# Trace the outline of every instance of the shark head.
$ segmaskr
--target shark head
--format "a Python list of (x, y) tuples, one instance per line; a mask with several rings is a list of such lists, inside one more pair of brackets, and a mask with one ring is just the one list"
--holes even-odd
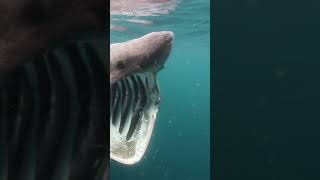
[(153, 32), (139, 38), (125, 42), (112, 44), (110, 47), (110, 106), (110, 158), (124, 164), (134, 164), (141, 160), (149, 144), (160, 103), (160, 94), (157, 79), (157, 74), (163, 67), (171, 51), (174, 36), (172, 32), (167, 31)]

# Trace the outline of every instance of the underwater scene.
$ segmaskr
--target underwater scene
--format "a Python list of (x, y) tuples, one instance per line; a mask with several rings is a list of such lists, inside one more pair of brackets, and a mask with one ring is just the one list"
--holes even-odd
[[(153, 94), (159, 95), (160, 99), (160, 109), (156, 103), (150, 108), (153, 114), (152, 117), (156, 117), (149, 143), (141, 159), (134, 163), (121, 163), (121, 160), (111, 157), (110, 180), (130, 180), (134, 179), (145, 180), (155, 179), (176, 180), (206, 180), (210, 178), (210, 0), (204, 0), (111, 0), (110, 23), (110, 36), (111, 44), (129, 41), (133, 39), (139, 38), (151, 32), (170, 31), (174, 34), (173, 41), (170, 54), (156, 76), (158, 83), (157, 90)], [(135, 81), (140, 82), (138, 75), (135, 80), (132, 78), (128, 80), (133, 85)], [(148, 80), (145, 84), (154, 84), (157, 82)], [(151, 42), (157, 38), (150, 37)], [(137, 42), (135, 46), (141, 46)], [(132, 51), (131, 47), (126, 50)], [(149, 47), (152, 49), (154, 45)]]

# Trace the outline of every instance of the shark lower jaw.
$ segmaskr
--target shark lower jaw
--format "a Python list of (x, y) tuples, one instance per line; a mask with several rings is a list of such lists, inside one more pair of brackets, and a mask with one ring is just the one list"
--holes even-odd
[(138, 73), (140, 74), (135, 74), (120, 80), (114, 83), (111, 88), (110, 117), (110, 158), (123, 164), (131, 165), (139, 162), (145, 153), (151, 137), (160, 104), (160, 94), (156, 76), (156, 73)]

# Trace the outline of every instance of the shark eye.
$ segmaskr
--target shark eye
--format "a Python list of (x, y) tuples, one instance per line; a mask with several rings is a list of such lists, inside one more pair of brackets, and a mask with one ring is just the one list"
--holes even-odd
[(124, 69), (125, 67), (125, 62), (123, 60), (119, 60), (121, 61), (118, 61), (116, 65), (117, 69)]

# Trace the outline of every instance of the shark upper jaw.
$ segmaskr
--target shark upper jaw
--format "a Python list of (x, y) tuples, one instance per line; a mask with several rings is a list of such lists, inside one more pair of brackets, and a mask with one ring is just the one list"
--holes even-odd
[(163, 67), (171, 51), (174, 36), (172, 32), (167, 31), (153, 32), (139, 38), (131, 40), (126, 42), (113, 44), (110, 47), (110, 97), (110, 158), (124, 164), (134, 164), (140, 161), (144, 154), (148, 146), (150, 140), (160, 104), (160, 93), (156, 75)]

